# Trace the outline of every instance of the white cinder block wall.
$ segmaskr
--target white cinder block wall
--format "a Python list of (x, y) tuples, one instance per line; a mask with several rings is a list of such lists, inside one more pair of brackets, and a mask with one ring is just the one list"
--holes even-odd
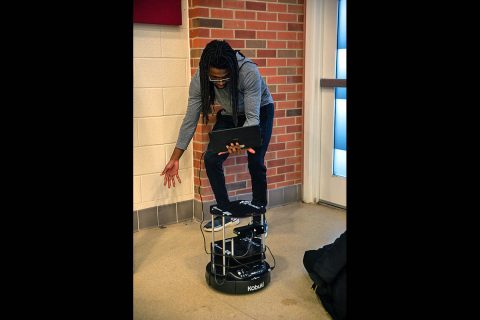
[(169, 158), (175, 145), (179, 129), (185, 113), (188, 99), (188, 88), (190, 80), (188, 14), (188, 5), (187, 0), (182, 0), (182, 26), (173, 26), (146, 24), (134, 24), (133, 42), (134, 46), (134, 196), (134, 210), (138, 210), (193, 199), (193, 156), (191, 143), (180, 161), (180, 169), (179, 173), (182, 183), (171, 189), (163, 186), (163, 178), (160, 174)]

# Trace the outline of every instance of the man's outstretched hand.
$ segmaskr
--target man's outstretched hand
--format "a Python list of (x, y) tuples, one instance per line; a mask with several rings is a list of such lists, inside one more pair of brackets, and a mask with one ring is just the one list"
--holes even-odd
[(174, 188), (175, 186), (175, 176), (180, 184), (181, 180), (178, 174), (179, 165), (179, 161), (177, 160), (170, 160), (165, 167), (161, 174), (165, 176), (164, 179), (164, 186), (168, 184), (168, 188), (170, 188), (172, 184), (173, 186)]
[[(227, 151), (218, 153), (218, 155), (221, 155), (227, 153), (231, 154), (236, 155), (240, 154), (241, 152), (245, 147), (245, 145), (240, 145), (237, 141), (234, 145), (234, 143), (230, 143), (230, 145), (226, 145)], [(255, 150), (251, 148), (247, 148), (247, 151), (253, 154), (255, 153)]]

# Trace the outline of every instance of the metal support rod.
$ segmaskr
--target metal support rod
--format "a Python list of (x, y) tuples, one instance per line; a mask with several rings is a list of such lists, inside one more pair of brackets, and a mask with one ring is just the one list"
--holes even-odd
[(264, 218), (264, 214), (265, 213), (261, 214), (261, 226), (263, 227), (264, 231), (261, 235), (261, 245), (262, 251), (265, 251), (264, 242), (265, 244), (265, 233), (266, 229), (265, 231)]
[(225, 217), (222, 213), (222, 227), (223, 233), (222, 246), (223, 256), (222, 254), (223, 262), (223, 274), (225, 277), (226, 272), (225, 267), (226, 262), (225, 251)]
[(215, 246), (214, 229), (214, 216), (215, 215), (211, 214), (211, 221), (212, 235), (211, 252), (211, 261), (212, 273), (215, 273), (215, 252), (214, 254)]

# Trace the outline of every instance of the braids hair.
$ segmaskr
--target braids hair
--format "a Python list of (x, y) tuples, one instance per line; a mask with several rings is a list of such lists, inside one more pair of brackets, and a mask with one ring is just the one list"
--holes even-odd
[(227, 86), (230, 93), (234, 125), (237, 126), (238, 121), (237, 116), (238, 86), (239, 70), (236, 56), (237, 50), (233, 50), (227, 42), (223, 40), (214, 40), (209, 42), (202, 53), (199, 64), (200, 72), (201, 96), (203, 119), (204, 124), (208, 124), (208, 115), (211, 111), (211, 106), (214, 102), (215, 98), (214, 88), (214, 84), (209, 81), (209, 68), (212, 67), (222, 69), (227, 69), (228, 71), (231, 84)]

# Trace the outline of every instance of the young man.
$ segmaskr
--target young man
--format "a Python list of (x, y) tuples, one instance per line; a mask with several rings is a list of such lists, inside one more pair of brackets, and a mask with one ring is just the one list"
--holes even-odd
[[(193, 77), (190, 84), (188, 105), (186, 115), (181, 126), (176, 146), (161, 175), (164, 175), (164, 185), (175, 186), (175, 176), (180, 184), (181, 182), (178, 172), (180, 158), (190, 142), (196, 129), (199, 118), (202, 112), (204, 124), (208, 122), (208, 115), (212, 110), (212, 106), (220, 106), (220, 110), (213, 110), (217, 112), (216, 122), (212, 130), (224, 129), (242, 126), (260, 125), (262, 142), (260, 147), (254, 149), (248, 148), (248, 166), (252, 183), (252, 205), (265, 207), (267, 203), (267, 180), (264, 159), (272, 133), (274, 110), (273, 99), (265, 82), (261, 76), (256, 65), (237, 50), (233, 50), (226, 41), (212, 40), (204, 49), (200, 59), (199, 68)], [(229, 154), (240, 152), (240, 146), (232, 144), (225, 152), (217, 153), (207, 151), (204, 156), (206, 171), (219, 208), (225, 211), (229, 210), (230, 204), (226, 187), (223, 169), (223, 163), (227, 158)], [(239, 219), (226, 217), (226, 225), (238, 224)], [(214, 222), (215, 232), (221, 223), (221, 219)], [(211, 221), (204, 227), (208, 231), (212, 230)]]

